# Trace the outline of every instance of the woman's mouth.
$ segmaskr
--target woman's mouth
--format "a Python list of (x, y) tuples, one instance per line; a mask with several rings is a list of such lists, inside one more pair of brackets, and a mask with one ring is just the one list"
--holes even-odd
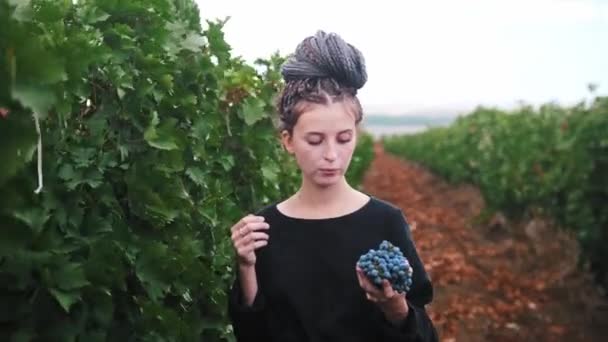
[(339, 169), (320, 169), (321, 174), (324, 176), (332, 176), (338, 173)]

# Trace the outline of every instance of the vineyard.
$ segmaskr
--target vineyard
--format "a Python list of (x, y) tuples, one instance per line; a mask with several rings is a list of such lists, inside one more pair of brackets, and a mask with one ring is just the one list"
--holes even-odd
[[(278, 69), (285, 57), (274, 55), (251, 66), (231, 55), (229, 44), (223, 39), (222, 22), (208, 22), (203, 30), (195, 3), (188, 0), (115, 0), (65, 1), (0, 1), (0, 80), (0, 159), (4, 165), (0, 172), (0, 303), (4, 309), (0, 317), (0, 341), (54, 340), (110, 341), (216, 341), (233, 339), (225, 314), (226, 292), (232, 279), (233, 254), (228, 232), (231, 225), (244, 214), (295, 190), (299, 182), (294, 162), (281, 149), (275, 127), (273, 101), (282, 81)], [(348, 176), (353, 185), (359, 183), (373, 154), (371, 139), (364, 135)]]
[(527, 106), (510, 112), (486, 108), (479, 108), (468, 115), (461, 117), (451, 126), (434, 128), (417, 135), (388, 137), (384, 142), (385, 149), (392, 153), (423, 164), (453, 183), (466, 182), (478, 185), (489, 207), (488, 212), (500, 210), (510, 217), (519, 218), (535, 214), (547, 215), (555, 219), (560, 226), (574, 232), (582, 248), (581, 264), (587, 261), (595, 272), (598, 282), (608, 286), (608, 251), (605, 247), (608, 237), (608, 156), (608, 98), (596, 96), (590, 105), (584, 103), (568, 108), (548, 104), (536, 109)]
[(518, 219), (497, 214), (490, 219), (479, 219), (490, 208), (478, 188), (470, 184), (449, 182), (419, 163), (403, 159), (385, 151), (381, 143), (377, 143), (375, 158), (366, 175), (364, 186), (370, 193), (394, 202), (407, 213), (417, 248), (433, 282), (435, 297), (428, 310), (442, 342), (529, 341), (549, 342), (558, 341), (603, 342), (608, 333), (608, 299), (601, 292), (588, 269), (579, 266), (577, 242), (571, 231), (560, 229), (549, 219), (540, 215)]
[[(225, 21), (202, 22), (194, 0), (0, 0), (0, 153), (0, 307), (0, 341), (235, 341), (226, 313), (227, 293), (234, 276), (234, 259), (229, 230), (236, 220), (268, 203), (285, 197), (300, 187), (297, 166), (279, 143), (274, 100), (283, 83), (279, 69), (286, 57), (276, 54), (259, 59), (252, 65), (233, 55), (223, 31)], [(433, 128), (421, 134), (389, 137), (380, 143), (394, 160), (379, 152), (371, 135), (359, 131), (357, 148), (346, 176), (348, 183), (401, 205), (411, 218), (432, 227), (424, 237), (419, 227), (423, 258), (437, 281), (441, 306), (442, 287), (463, 270), (439, 272), (442, 264), (460, 265), (449, 248), (457, 239), (439, 228), (438, 221), (458, 222), (440, 204), (457, 200), (422, 181), (426, 175), (396, 162), (397, 157), (421, 164), (453, 184), (471, 184), (479, 188), (488, 206), (476, 220), (502, 212), (512, 219), (541, 214), (554, 219), (561, 228), (574, 233), (582, 249), (581, 263), (590, 263), (598, 284), (608, 284), (607, 248), (608, 226), (608, 98), (596, 97), (593, 102), (568, 108), (546, 105), (537, 110), (525, 107), (513, 112), (480, 108), (445, 128)], [(455, 307), (446, 307), (444, 312), (433, 311), (433, 319), (447, 336), (455, 336)], [(515, 309), (483, 311), (509, 318)], [(502, 273), (505, 287), (518, 282)], [(424, 206), (416, 201), (420, 196), (430, 200)], [(480, 241), (473, 250), (486, 250)], [(449, 247), (432, 247), (442, 241)]]

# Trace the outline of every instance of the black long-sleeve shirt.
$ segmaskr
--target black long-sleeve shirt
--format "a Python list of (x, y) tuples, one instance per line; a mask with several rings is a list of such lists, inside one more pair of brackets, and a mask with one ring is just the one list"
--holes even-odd
[[(244, 306), (238, 273), (230, 289), (228, 310), (238, 342), (291, 342), (302, 341), (361, 342), (384, 341), (390, 342), (421, 341), (438, 341), (437, 333), (425, 309), (425, 305), (431, 303), (433, 296), (433, 287), (415, 248), (407, 221), (401, 210), (390, 203), (371, 196), (370, 200), (362, 207), (354, 212), (338, 217), (322, 219), (305, 219), (289, 217), (278, 211), (274, 202), (255, 213), (263, 217), (270, 226), (268, 245), (257, 250), (255, 267), (258, 281), (258, 290), (252, 306)], [(383, 240), (388, 240), (401, 249), (413, 268), (413, 283), (406, 297), (410, 313), (400, 325), (391, 324), (376, 304), (368, 300), (358, 282), (355, 267), (360, 256), (372, 249), (377, 249)]]

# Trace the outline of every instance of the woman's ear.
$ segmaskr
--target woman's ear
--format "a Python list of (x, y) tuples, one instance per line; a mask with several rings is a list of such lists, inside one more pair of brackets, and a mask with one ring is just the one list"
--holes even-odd
[(282, 144), (285, 149), (289, 154), (293, 154), (292, 137), (290, 133), (286, 130), (283, 130), (281, 133), (281, 140)]

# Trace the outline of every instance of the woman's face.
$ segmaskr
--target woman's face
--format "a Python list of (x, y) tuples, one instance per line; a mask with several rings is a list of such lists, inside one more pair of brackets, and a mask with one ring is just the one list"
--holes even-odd
[(309, 106), (308, 110), (302, 113), (299, 117), (291, 135), (285, 131), (282, 135), (283, 143), (288, 152), (294, 155), (305, 181), (321, 187), (328, 187), (342, 180), (349, 166), (356, 144), (356, 128), (355, 117), (344, 103), (339, 102), (326, 105), (316, 104)]

